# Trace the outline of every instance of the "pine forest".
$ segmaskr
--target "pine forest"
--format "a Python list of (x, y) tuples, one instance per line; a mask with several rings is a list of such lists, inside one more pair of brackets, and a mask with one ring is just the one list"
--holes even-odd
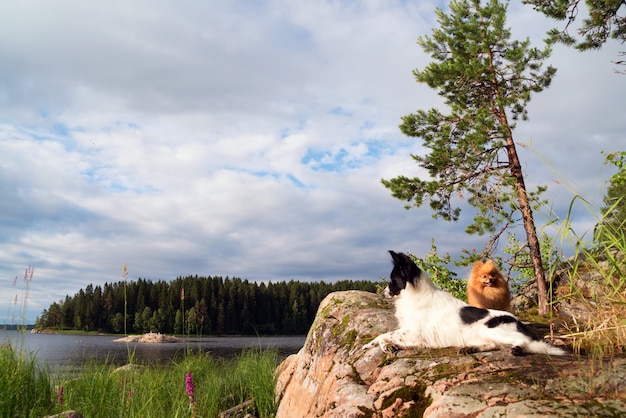
[(344, 290), (359, 290), (376, 292), (376, 282), (344, 280), (334, 283), (297, 281), (260, 283), (234, 278), (188, 276), (170, 281), (154, 281), (141, 279), (94, 286), (90, 284), (73, 296), (53, 303), (41, 313), (35, 324), (37, 329), (94, 331), (119, 334), (137, 334), (151, 332), (158, 332), (166, 334), (203, 335), (290, 335), (306, 334), (313, 321), (320, 303), (325, 296), (332, 292)]

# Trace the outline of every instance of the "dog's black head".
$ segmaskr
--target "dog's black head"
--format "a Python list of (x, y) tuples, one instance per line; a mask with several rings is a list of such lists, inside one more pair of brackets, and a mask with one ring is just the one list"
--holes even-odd
[(393, 260), (394, 266), (390, 275), (390, 282), (387, 289), (391, 297), (396, 296), (405, 288), (407, 282), (415, 286), (416, 286), (421, 274), (421, 271), (409, 256), (403, 253), (397, 253), (393, 251), (389, 251), (390, 254)]

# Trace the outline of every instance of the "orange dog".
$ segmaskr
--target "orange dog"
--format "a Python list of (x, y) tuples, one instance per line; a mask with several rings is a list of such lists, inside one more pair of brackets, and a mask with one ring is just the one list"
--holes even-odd
[(467, 285), (467, 294), (468, 304), (480, 308), (502, 310), (507, 311), (511, 311), (510, 300), (511, 298), (507, 282), (492, 260), (487, 260), (485, 263), (478, 261), (474, 263)]

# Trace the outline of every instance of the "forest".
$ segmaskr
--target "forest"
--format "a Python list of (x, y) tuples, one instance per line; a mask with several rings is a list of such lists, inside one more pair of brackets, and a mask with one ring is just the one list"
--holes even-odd
[(134, 334), (150, 332), (190, 335), (285, 335), (307, 334), (322, 299), (331, 292), (346, 290), (361, 290), (376, 293), (376, 282), (344, 280), (335, 283), (294, 281), (271, 283), (257, 283), (237, 278), (201, 277), (195, 276), (177, 277), (169, 282), (164, 280), (154, 281), (143, 279), (106, 283), (102, 286), (90, 284), (73, 296), (51, 304), (37, 319), (35, 327), (39, 329), (94, 331), (119, 334)]

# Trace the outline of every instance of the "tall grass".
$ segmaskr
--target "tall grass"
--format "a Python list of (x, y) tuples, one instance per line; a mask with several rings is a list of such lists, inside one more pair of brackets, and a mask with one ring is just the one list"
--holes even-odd
[(89, 364), (80, 375), (64, 382), (57, 382), (58, 387), (63, 387), (64, 409), (72, 409), (82, 412), (85, 416), (107, 418), (112, 416), (145, 417), (192, 417), (190, 401), (185, 389), (185, 377), (188, 372), (193, 373), (194, 389), (194, 407), (200, 417), (216, 417), (220, 412), (238, 405), (251, 399), (259, 417), (271, 417), (275, 414), (274, 391), (275, 384), (274, 373), (279, 360), (275, 351), (246, 350), (233, 360), (225, 361), (201, 354), (187, 355), (182, 361), (166, 366), (140, 366), (136, 364), (129, 368), (119, 369), (107, 364)]
[[(606, 356), (626, 352), (626, 239), (624, 226), (605, 222), (605, 216), (601, 216), (595, 230), (595, 238), (592, 244), (576, 237), (575, 255), (568, 261), (570, 284), (569, 288), (560, 287), (557, 297), (557, 302), (577, 305), (582, 311), (578, 318), (566, 324), (567, 334), (561, 337), (569, 340), (576, 351), (582, 351), (602, 356)], [(570, 228), (568, 235), (575, 236)], [(609, 209), (602, 215), (607, 215)]]
[[(573, 196), (566, 214), (562, 217), (555, 213), (552, 207), (546, 205), (534, 208), (538, 214), (548, 208), (548, 213), (542, 213), (548, 221), (545, 227), (556, 227), (556, 243), (550, 244), (549, 254), (561, 253), (564, 248), (573, 248), (573, 256), (566, 260), (548, 259), (549, 277), (562, 277), (550, 305), (559, 306), (567, 305), (576, 307), (577, 312), (574, 318), (565, 324), (566, 335), (559, 336), (569, 341), (576, 351), (605, 356), (626, 352), (626, 221), (623, 210), (626, 199), (620, 191), (626, 183), (626, 151), (605, 153), (605, 165), (615, 165), (617, 170), (598, 192), (605, 194), (603, 201), (606, 207), (601, 207), (581, 195), (571, 183), (552, 168), (559, 183), (571, 191)], [(596, 221), (593, 233), (578, 234), (573, 226), (580, 218), (580, 206)], [(546, 162), (549, 168), (554, 165), (535, 150), (536, 155)], [(550, 287), (550, 296), (554, 295)]]
[[(128, 417), (163, 418), (196, 416), (205, 417), (216, 417), (219, 413), (248, 401), (250, 406), (258, 417), (271, 417), (275, 415), (275, 372), (279, 359), (276, 350), (246, 350), (233, 360), (222, 360), (203, 354), (187, 354), (184, 359), (166, 366), (131, 364), (127, 367), (117, 368), (112, 364), (91, 362), (79, 372), (66, 376), (53, 376), (36, 362), (35, 355), (14, 349), (10, 343), (6, 343), (0, 349), (0, 417), (40, 417), (69, 410), (74, 410), (92, 418)], [(188, 372), (193, 373), (194, 387), (194, 414), (186, 391), (185, 378)]]
[[(23, 280), (24, 287), (20, 299), (17, 294), (12, 296), (9, 308), (9, 317), (11, 317), (20, 337), (18, 341), (13, 342), (8, 340), (0, 341), (0, 417), (43, 417), (50, 408), (50, 400), (52, 393), (50, 377), (48, 370), (40, 366), (37, 362), (34, 354), (24, 351), (24, 335), (27, 327), (26, 317), (28, 296), (34, 272), (34, 267), (30, 266), (25, 269)], [(17, 286), (18, 278), (17, 275), (13, 282), (13, 287)], [(19, 312), (11, 312), (12, 307), (17, 309), (19, 303)]]
[(243, 352), (239, 358), (235, 370), (235, 374), (240, 382), (240, 385), (245, 388), (246, 395), (253, 399), (257, 410), (259, 417), (269, 417), (274, 415), (277, 407), (275, 400), (276, 377), (275, 372), (279, 362), (278, 356), (276, 351), (267, 351), (263, 353), (259, 350), (249, 350)]
[[(626, 352), (626, 231), (625, 220), (616, 223), (613, 216), (616, 209), (626, 197), (617, 200), (607, 207), (600, 209), (579, 195), (574, 195), (567, 214), (561, 223), (559, 234), (562, 242), (566, 241), (573, 242), (574, 254), (565, 264), (566, 274), (569, 280), (569, 287), (561, 286), (557, 291), (555, 303), (563, 305), (576, 306), (578, 313), (571, 321), (565, 323), (566, 334), (560, 337), (568, 340), (576, 352), (585, 352), (599, 356), (608, 356)], [(596, 220), (596, 226), (592, 237), (580, 236), (574, 231), (572, 214), (576, 203), (582, 204)]]
[(42, 417), (49, 411), (52, 393), (50, 376), (46, 369), (41, 368), (37, 363), (34, 355), (15, 347), (10, 342), (4, 342), (0, 348), (0, 417)]
[[(0, 417), (22, 418), (39, 417), (71, 410), (79, 411), (83, 416), (96, 418), (125, 417), (162, 418), (183, 417), (216, 417), (220, 412), (245, 403), (260, 418), (275, 416), (275, 371), (280, 359), (276, 350), (247, 349), (233, 360), (220, 360), (189, 349), (183, 359), (166, 366), (152, 366), (140, 365), (135, 362), (135, 352), (128, 347), (128, 365), (119, 369), (107, 362), (103, 364), (93, 361), (78, 371), (70, 371), (68, 375), (51, 375), (48, 369), (38, 364), (34, 353), (27, 352), (24, 348), (25, 324), (21, 329), (21, 342), (4, 341), (0, 347)], [(34, 269), (29, 266), (24, 277), (25, 288), (20, 309), (20, 319), (25, 321), (26, 303)], [(189, 395), (189, 383), (187, 376), (193, 376), (193, 396)], [(123, 265), (122, 275), (125, 283), (128, 275), (127, 266)], [(126, 336), (127, 315), (125, 294), (124, 331)], [(17, 306), (18, 297), (12, 298)]]

